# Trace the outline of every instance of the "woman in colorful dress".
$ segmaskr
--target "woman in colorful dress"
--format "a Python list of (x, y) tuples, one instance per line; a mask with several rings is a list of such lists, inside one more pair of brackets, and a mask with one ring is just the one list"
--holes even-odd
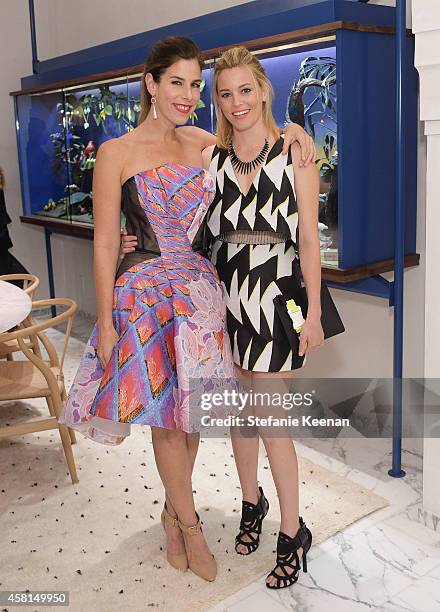
[[(318, 229), (318, 172), (315, 164), (303, 164), (297, 142), (289, 147), (287, 156), (272, 114), (272, 87), (260, 62), (245, 47), (235, 47), (225, 52), (216, 62), (214, 71), (214, 91), (217, 119), (217, 144), (203, 151), (204, 165), (216, 179), (216, 193), (206, 216), (206, 232), (205, 245), (222, 281), (227, 310), (227, 325), (236, 367), (244, 386), (255, 392), (265, 392), (270, 378), (279, 385), (304, 363), (305, 355), (316, 349), (323, 341), (320, 298), (321, 271)], [(270, 430), (258, 428), (253, 436), (243, 435), (240, 427), (231, 430), (233, 450), (243, 495), (241, 524), (235, 544), (237, 554), (248, 555), (257, 551), (263, 520), (270, 506), (262, 488), (258, 486), (259, 436), (263, 439), (280, 502), (281, 524), (278, 536), (276, 565), (266, 580), (267, 588), (283, 588), (293, 585), (298, 579), (301, 555), (303, 570), (307, 571), (306, 555), (311, 545), (312, 535), (299, 514), (298, 464), (294, 445), (287, 433), (277, 437)], [(274, 305), (274, 299), (301, 285), (297, 249), (301, 252), (302, 272), (307, 291), (309, 305), (307, 317), (302, 326), (298, 351), (293, 350), (287, 340), (283, 325)], [(128, 236), (123, 241), (124, 252), (129, 252), (131, 244)], [(297, 228), (301, 239), (296, 245)]]
[[(176, 569), (192, 571), (209, 582), (215, 579), (217, 566), (203, 535), (194, 505), (191, 477), (198, 446), (200, 424), (190, 421), (190, 378), (212, 381), (230, 380), (233, 376), (234, 367), (225, 324), (225, 310), (220, 282), (214, 264), (192, 249), (192, 243), (215, 193), (215, 182), (202, 166), (201, 151), (216, 140), (204, 130), (190, 127), (175, 128), (185, 124), (199, 101), (202, 63), (197, 46), (185, 37), (170, 37), (155, 44), (145, 64), (141, 87), (142, 107), (137, 128), (123, 136), (105, 142), (98, 150), (93, 181), (94, 205), (94, 268), (98, 317), (59, 420), (93, 440), (108, 445), (120, 444), (130, 432), (130, 424), (151, 425), (156, 464), (165, 489), (165, 500), (162, 521), (167, 537), (167, 559)], [(127, 228), (138, 240), (138, 248), (118, 265), (121, 209), (125, 216)]]

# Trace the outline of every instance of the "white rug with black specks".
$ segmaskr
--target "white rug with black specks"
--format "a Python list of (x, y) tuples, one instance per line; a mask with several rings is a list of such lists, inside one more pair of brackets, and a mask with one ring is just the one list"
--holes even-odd
[[(78, 443), (73, 447), (79, 479), (77, 486), (71, 484), (58, 432), (54, 431), (1, 440), (0, 445), (0, 590), (68, 590), (70, 595), (69, 610), (81, 612), (142, 611), (150, 607), (168, 611), (206, 610), (271, 570), (274, 564), (274, 552), (279, 524), (279, 510), (267, 460), (263, 452), (260, 464), (260, 481), (271, 504), (271, 509), (264, 523), (262, 541), (258, 552), (248, 557), (238, 556), (234, 550), (234, 539), (239, 523), (241, 496), (229, 439), (202, 439), (195, 468), (194, 487), (197, 508), (202, 518), (206, 538), (217, 560), (219, 571), (215, 583), (207, 583), (190, 572), (180, 573), (166, 564), (164, 549), (164, 538), (160, 518), (163, 501), (162, 487), (155, 466), (149, 427), (132, 427), (132, 435), (119, 447), (107, 447), (87, 440), (77, 433)], [(299, 456), (301, 513), (312, 531), (315, 543), (319, 543), (364, 516), (387, 505), (388, 501), (365, 488)], [(44, 400), (33, 401), (0, 404), (0, 424), (48, 414)], [(72, 340), (65, 371), (69, 384), (84, 346), (79, 340)], [(63, 337), (55, 332), (52, 337), (57, 343)], [(31, 606), (32, 611), (47, 609)]]

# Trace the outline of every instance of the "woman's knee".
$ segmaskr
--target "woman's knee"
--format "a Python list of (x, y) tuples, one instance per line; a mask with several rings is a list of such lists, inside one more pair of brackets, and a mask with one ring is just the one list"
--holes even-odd
[(186, 432), (181, 430), (164, 428), (158, 427), (151, 427), (153, 443), (164, 444), (168, 444), (174, 447), (186, 446), (187, 436)]
[(267, 453), (270, 453), (279, 451), (284, 452), (294, 446), (293, 441), (288, 430), (284, 427), (262, 427), (258, 429)]

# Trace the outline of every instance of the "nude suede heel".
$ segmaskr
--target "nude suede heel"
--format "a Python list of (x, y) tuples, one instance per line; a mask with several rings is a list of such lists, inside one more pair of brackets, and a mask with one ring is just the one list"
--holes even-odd
[[(169, 564), (176, 569), (180, 571), (186, 571), (188, 568), (188, 560), (186, 552), (177, 554), (170, 553), (167, 548), (166, 558)], [(166, 508), (166, 503), (164, 506), (161, 516), (161, 520), (165, 533), (166, 529), (165, 525), (172, 527), (180, 527), (178, 519), (170, 515)]]
[(191, 554), (188, 550), (187, 542), (189, 541), (186, 539), (203, 532), (201, 527), (199, 515), (196, 512), (197, 520), (198, 520), (196, 524), (192, 526), (187, 526), (179, 521), (179, 526), (184, 537), (187, 552), (189, 569), (194, 573), (205, 580), (211, 582), (215, 580), (217, 573), (217, 564), (214, 555), (212, 555), (212, 559), (208, 562), (195, 559), (191, 559)]

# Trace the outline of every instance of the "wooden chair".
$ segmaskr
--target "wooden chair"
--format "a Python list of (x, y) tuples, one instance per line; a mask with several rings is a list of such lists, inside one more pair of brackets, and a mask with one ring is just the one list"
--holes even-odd
[[(7, 275), (0, 275), (0, 280), (7, 282), (18, 281), (22, 281), (23, 285), (23, 290), (33, 299), (34, 294), (39, 285), (40, 281), (38, 277), (31, 274), (11, 274)], [(17, 341), (11, 340), (6, 343), (0, 343), (0, 359), (5, 358), (12, 362), (14, 353), (20, 351), (20, 348)], [(25, 340), (28, 348), (32, 350), (39, 347), (34, 347), (31, 340)]]
[[(16, 330), (0, 334), (0, 344), (12, 341), (16, 341), (27, 360), (0, 361), (0, 401), (10, 401), (44, 397), (48, 404), (50, 416), (31, 420), (13, 425), (0, 427), (0, 439), (2, 438), (53, 429), (59, 429), (60, 435), (72, 482), (77, 483), (78, 479), (71, 444), (75, 442), (75, 436), (73, 430), (57, 422), (63, 403), (66, 399), (66, 391), (64, 383), (63, 366), (73, 321), (78, 306), (73, 300), (66, 298), (57, 298), (35, 301), (32, 305), (33, 310), (55, 306), (67, 306), (66, 310), (56, 316), (39, 323), (34, 323), (30, 315)], [(60, 361), (55, 349), (43, 331), (56, 326), (63, 322), (67, 322), (63, 352)], [(48, 355), (48, 361), (44, 360), (39, 346), (38, 354), (27, 346), (28, 339), (37, 347), (40, 341)]]
[(32, 274), (9, 274), (7, 275), (0, 275), (0, 279), (6, 282), (19, 281), (23, 281), (23, 290), (32, 298), (35, 292), (39, 285), (40, 281), (38, 277)]

